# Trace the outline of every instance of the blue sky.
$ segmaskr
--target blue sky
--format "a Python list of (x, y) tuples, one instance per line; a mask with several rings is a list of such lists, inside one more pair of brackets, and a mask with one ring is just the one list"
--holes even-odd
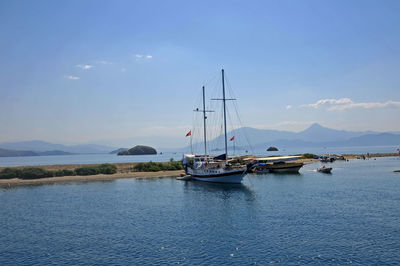
[(351, 130), (400, 131), (400, 1), (133, 1), (2, 1), (0, 6), (0, 142), (37, 139), (63, 143), (99, 143), (130, 146), (134, 138), (146, 141), (161, 136), (159, 146), (173, 146), (187, 143), (181, 138), (192, 125), (192, 112), (202, 85), (224, 68), (239, 104), (241, 119), (246, 126), (299, 131), (316, 122), (331, 128)]

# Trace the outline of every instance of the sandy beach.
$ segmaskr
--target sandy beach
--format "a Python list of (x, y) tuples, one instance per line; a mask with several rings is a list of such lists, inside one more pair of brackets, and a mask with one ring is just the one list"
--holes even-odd
[[(179, 176), (185, 172), (182, 170), (175, 171), (170, 171), (148, 172), (124, 172), (118, 171), (117, 173), (108, 175), (103, 174), (83, 176), (72, 176), (54, 177), (35, 179), (25, 179), (25, 180), (16, 178), (10, 179), (0, 179), (0, 187), (8, 187), (25, 186), (36, 185), (51, 184), (60, 183), (79, 182), (102, 181), (112, 181), (117, 179), (126, 178), (148, 179), (151, 178), (174, 178)], [(53, 169), (61, 166), (40, 166), (48, 170)], [(69, 165), (63, 165), (62, 168), (57, 169), (74, 169)]]

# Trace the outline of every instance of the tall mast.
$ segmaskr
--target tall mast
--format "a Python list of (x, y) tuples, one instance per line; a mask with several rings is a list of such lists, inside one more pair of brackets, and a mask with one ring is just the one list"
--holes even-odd
[(206, 131), (206, 121), (207, 117), (206, 116), (206, 112), (207, 112), (205, 108), (205, 88), (203, 85), (202, 89), (203, 95), (203, 119), (204, 127), (203, 125), (204, 131), (204, 150), (206, 156), (207, 154), (207, 148)]
[(226, 160), (228, 159), (227, 142), (227, 135), (226, 118), (226, 103), (225, 90), (224, 73), (224, 69), (222, 69), (222, 80), (223, 96), (222, 101), (223, 101), (224, 119), (224, 128), (225, 146), (225, 156)]
[(207, 146), (206, 129), (206, 120), (207, 118), (206, 113), (209, 112), (215, 112), (211, 110), (206, 110), (205, 105), (205, 88), (203, 85), (202, 89), (203, 101), (203, 109), (201, 110), (198, 109), (200, 108), (197, 108), (193, 111), (198, 112), (202, 112), (203, 114), (203, 119), (204, 137), (204, 150), (206, 156), (207, 154)]
[(210, 100), (221, 100), (223, 101), (224, 119), (224, 133), (225, 147), (225, 151), (226, 161), (228, 158), (228, 151), (227, 146), (228, 148), (227, 141), (227, 134), (226, 117), (226, 101), (231, 100), (237, 100), (232, 98), (227, 99), (225, 96), (225, 84), (224, 69), (222, 69), (222, 83), (223, 93), (223, 97), (222, 99), (218, 98), (212, 99)]

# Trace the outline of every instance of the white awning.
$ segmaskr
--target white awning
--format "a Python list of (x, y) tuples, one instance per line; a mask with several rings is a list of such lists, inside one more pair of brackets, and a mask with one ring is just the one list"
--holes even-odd
[(246, 160), (264, 161), (266, 162), (282, 162), (298, 160), (301, 156), (276, 156), (272, 157), (263, 157), (247, 158), (243, 160)]

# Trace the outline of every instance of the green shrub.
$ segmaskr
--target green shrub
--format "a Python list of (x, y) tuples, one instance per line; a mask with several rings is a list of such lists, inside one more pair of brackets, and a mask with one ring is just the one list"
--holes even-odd
[(78, 175), (88, 175), (107, 174), (113, 174), (117, 172), (117, 167), (114, 165), (106, 163), (107, 164), (103, 164), (96, 166), (88, 166), (75, 169), (75, 174)]
[(4, 168), (0, 173), (0, 179), (6, 179), (17, 178), (21, 175), (21, 171), (20, 169), (10, 168)]
[(4, 168), (0, 173), (0, 179), (9, 179), (13, 178), (28, 179), (35, 179), (49, 177), (74, 176), (72, 175), (85, 175), (108, 174), (113, 174), (117, 172), (117, 166), (110, 164), (103, 164), (96, 166), (90, 166), (78, 168), (73, 171), (65, 169), (54, 171), (48, 171), (42, 168), (34, 167), (29, 167), (21, 169), (11, 168)]
[(175, 161), (172, 159), (168, 162), (158, 163), (150, 161), (151, 162), (143, 163), (139, 163), (132, 168), (136, 171), (141, 172), (154, 172), (161, 171), (178, 170), (182, 170), (183, 166), (182, 161)]
[(306, 153), (302, 155), (302, 158), (305, 159), (312, 159), (316, 157), (317, 155), (309, 153)]
[(94, 175), (99, 174), (97, 167), (91, 166), (86, 166), (88, 167), (83, 167), (75, 169), (75, 174), (78, 175), (84, 176), (85, 175)]
[(111, 164), (105, 163), (106, 164), (101, 164), (101, 165), (97, 167), (100, 173), (105, 174), (113, 174), (117, 172), (117, 168), (116, 166)]
[(63, 170), (59, 170), (54, 172), (54, 176), (58, 177), (65, 176), (72, 176), (74, 175), (74, 171), (65, 169), (61, 169)]
[(24, 179), (36, 179), (40, 178), (51, 177), (53, 176), (53, 172), (49, 171), (46, 171), (46, 170), (42, 168), (33, 167), (29, 167), (27, 168), (23, 168), (21, 171), (19, 178)]

